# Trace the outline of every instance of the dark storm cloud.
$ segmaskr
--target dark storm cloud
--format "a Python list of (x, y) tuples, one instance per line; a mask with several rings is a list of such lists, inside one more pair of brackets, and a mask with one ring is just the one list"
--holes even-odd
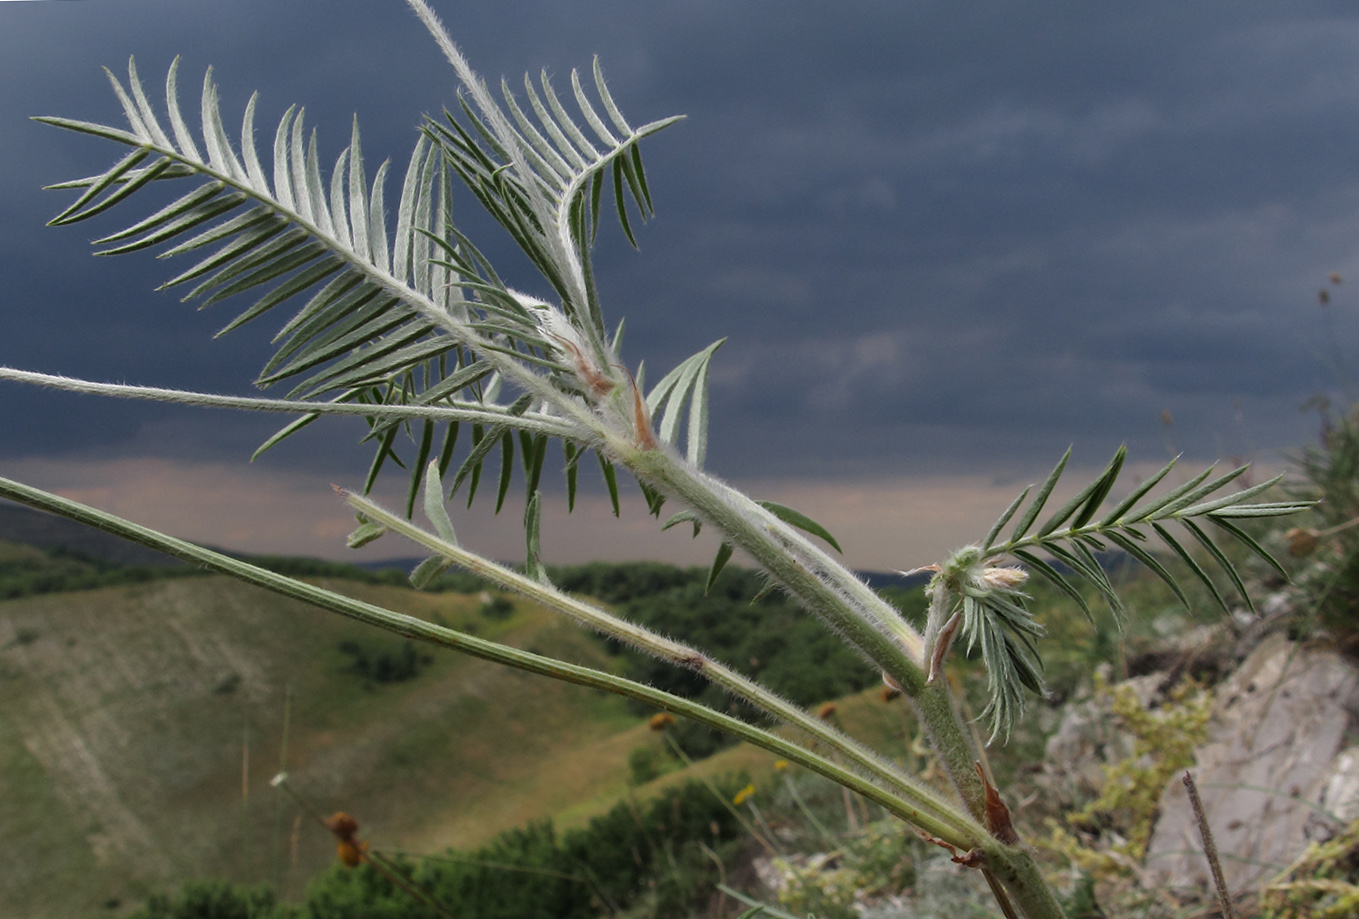
[[(640, 233), (641, 254), (609, 232), (597, 265), (607, 310), (628, 317), (627, 360), (646, 357), (653, 374), (726, 334), (714, 371), (712, 468), (727, 475), (856, 473), (1043, 465), (1074, 440), (1093, 463), (1126, 438), (1145, 456), (1165, 453), (1161, 411), (1174, 412), (1176, 448), (1204, 454), (1288, 448), (1309, 430), (1296, 406), (1329, 379), (1316, 356), (1359, 345), (1342, 284), (1329, 332), (1315, 297), (1329, 270), (1358, 275), (1359, 17), (1349, 4), (1132, 5), (881, 3), (442, 3), (435, 4), (476, 68), (493, 80), (545, 67), (560, 81), (599, 52), (618, 101), (633, 121), (689, 114), (646, 147), (658, 218)], [(93, 260), (86, 241), (115, 224), (43, 229), (65, 197), (37, 186), (103, 168), (118, 151), (25, 120), (43, 112), (113, 122), (119, 111), (96, 66), (120, 70), (132, 52), (148, 85), (158, 86), (173, 54), (182, 53), (181, 100), (193, 111), (203, 68), (213, 63), (228, 125), (236, 124), (251, 89), (262, 90), (260, 144), (288, 103), (305, 104), (327, 157), (338, 154), (357, 111), (369, 162), (407, 157), (419, 115), (453, 103), (450, 71), (402, 2), (263, 0), (225, 4), (109, 0), (77, 4), (7, 4), (0, 8), (0, 270), (6, 281), (0, 363), (98, 377), (241, 393), (262, 362), (277, 319), (214, 342), (209, 337), (234, 313), (219, 307), (201, 314), (154, 288), (174, 267), (147, 257)], [(9, 391), (4, 409), (5, 453), (99, 449), (182, 456), (249, 450), (278, 420), (189, 421), (184, 413)], [(361, 460), (347, 426), (285, 449), (278, 462)], [(501, 241), (485, 247), (520, 287), (542, 291)], [(466, 205), (461, 218), (485, 231)]]

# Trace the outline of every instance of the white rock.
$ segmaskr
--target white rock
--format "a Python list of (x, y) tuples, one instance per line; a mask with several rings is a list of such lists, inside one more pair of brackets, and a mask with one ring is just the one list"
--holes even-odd
[[(1351, 751), (1348, 759), (1339, 755), (1352, 719), (1359, 715), (1359, 672), (1336, 653), (1293, 645), (1278, 634), (1264, 641), (1217, 691), (1208, 742), (1199, 751), (1193, 771), (1222, 863), (1227, 884), (1235, 894), (1257, 887), (1287, 867), (1302, 851), (1326, 812), (1359, 810), (1359, 750)], [(1210, 874), (1181, 777), (1177, 776), (1167, 787), (1147, 855), (1146, 868), (1152, 881), (1170, 888), (1209, 890)]]

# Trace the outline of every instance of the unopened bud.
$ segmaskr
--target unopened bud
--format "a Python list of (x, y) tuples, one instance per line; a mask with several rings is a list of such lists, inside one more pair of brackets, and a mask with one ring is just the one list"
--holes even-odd
[(981, 577), (981, 584), (988, 590), (1014, 590), (1022, 586), (1028, 579), (1029, 575), (1025, 570), (1013, 567), (988, 567), (983, 569)]
[(362, 863), (368, 844), (357, 839), (355, 835), (358, 828), (357, 820), (346, 812), (337, 812), (324, 823), (337, 839), (337, 859), (347, 867), (353, 868)]

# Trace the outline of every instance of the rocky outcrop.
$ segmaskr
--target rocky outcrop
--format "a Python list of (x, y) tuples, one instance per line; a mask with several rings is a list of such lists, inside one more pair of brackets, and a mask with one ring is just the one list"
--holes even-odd
[[(1359, 722), (1359, 670), (1334, 651), (1294, 644), (1277, 634), (1265, 640), (1217, 690), (1208, 742), (1198, 750), (1194, 772), (1230, 890), (1240, 894), (1268, 882), (1298, 857), (1309, 841), (1328, 838), (1359, 813), (1359, 747), (1349, 746)], [(1212, 880), (1182, 782), (1178, 777), (1168, 785), (1145, 861), (1149, 881), (1174, 890), (1207, 891)]]
[[(1057, 729), (1047, 740), (1042, 768), (1035, 780), (1044, 794), (1066, 805), (1094, 797), (1103, 786), (1108, 765), (1133, 755), (1134, 741), (1121, 727), (1112, 710), (1112, 696), (1106, 693), (1096, 694), (1088, 691), (1064, 707)], [(1166, 680), (1163, 673), (1152, 673), (1134, 678), (1119, 685), (1130, 686), (1143, 707), (1150, 705), (1158, 696)], [(1101, 665), (1106, 683), (1112, 670), (1108, 665)]]

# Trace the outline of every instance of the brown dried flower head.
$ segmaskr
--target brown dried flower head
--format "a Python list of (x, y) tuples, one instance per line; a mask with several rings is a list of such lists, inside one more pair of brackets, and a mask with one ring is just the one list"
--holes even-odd
[(1311, 555), (1319, 545), (1320, 535), (1314, 530), (1306, 528), (1292, 528), (1285, 535), (1288, 545), (1288, 553), (1294, 557), (1305, 557)]
[(368, 844), (357, 839), (355, 835), (358, 828), (358, 821), (346, 812), (338, 812), (324, 822), (326, 826), (337, 838), (337, 858), (344, 866), (352, 868), (358, 866), (364, 859)]
[(358, 826), (357, 820), (346, 812), (338, 812), (325, 822), (326, 827), (338, 838), (342, 840), (352, 840)]
[(349, 868), (357, 867), (363, 860), (368, 847), (366, 842), (356, 843), (342, 840), (337, 843), (337, 858), (344, 865)]

